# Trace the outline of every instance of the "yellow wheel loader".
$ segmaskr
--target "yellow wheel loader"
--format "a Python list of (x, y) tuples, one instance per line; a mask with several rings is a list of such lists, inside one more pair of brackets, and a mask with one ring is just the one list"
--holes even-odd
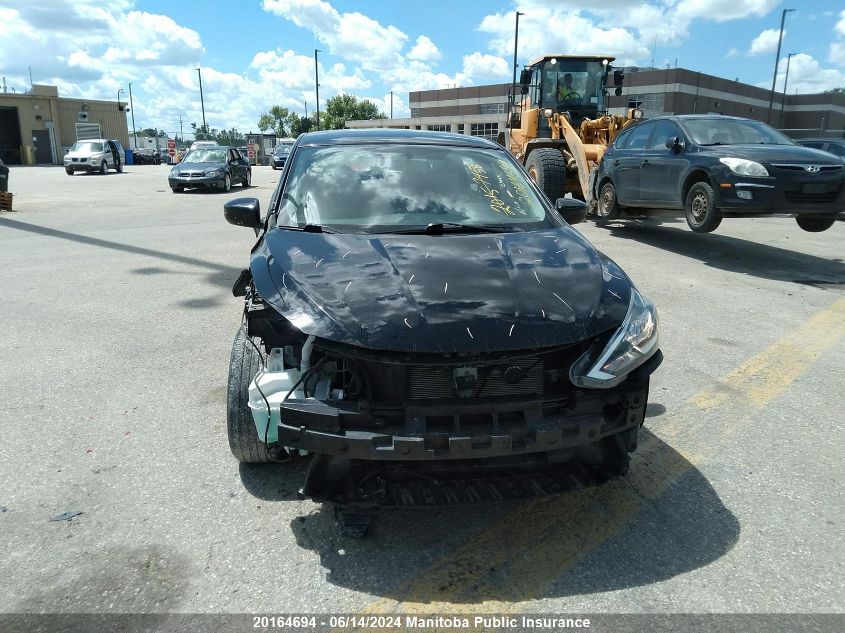
[(512, 87), (506, 128), (499, 136), (499, 141), (524, 165), (530, 176), (553, 202), (569, 193), (574, 197), (586, 201), (591, 212), (596, 208), (592, 180), (602, 156), (619, 132), (642, 118), (642, 111), (635, 108), (627, 111), (627, 116), (607, 114), (608, 81), (611, 76), (617, 96), (622, 92), (623, 72), (612, 68), (613, 56), (598, 56), (546, 55), (532, 62), (521, 72), (519, 84)]

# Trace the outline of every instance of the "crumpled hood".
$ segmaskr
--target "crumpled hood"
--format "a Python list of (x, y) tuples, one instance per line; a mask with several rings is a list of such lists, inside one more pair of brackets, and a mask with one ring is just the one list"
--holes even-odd
[(769, 145), (754, 144), (750, 145), (703, 146), (701, 151), (720, 157), (736, 157), (751, 160), (765, 164), (778, 163), (796, 163), (800, 164), (809, 163), (823, 165), (842, 165), (842, 160), (831, 154), (820, 150), (801, 146), (781, 145)]
[(425, 353), (467, 353), (517, 350), (570, 344), (619, 326), (626, 316), (632, 286), (622, 271), (610, 260), (602, 256), (575, 230), (565, 227), (532, 232), (497, 234), (396, 235), (324, 234), (276, 229), (266, 234), (252, 256), (251, 271), (257, 291), (275, 310), (306, 334), (370, 349)]

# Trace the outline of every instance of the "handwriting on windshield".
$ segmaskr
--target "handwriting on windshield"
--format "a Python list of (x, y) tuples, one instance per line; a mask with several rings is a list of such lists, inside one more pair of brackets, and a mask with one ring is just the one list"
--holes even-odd
[(498, 190), (493, 188), (490, 182), (490, 178), (482, 167), (476, 163), (469, 163), (465, 165), (472, 175), (473, 182), (477, 185), (484, 196), (488, 198), (491, 210), (497, 213), (511, 216), (516, 215), (511, 208), (505, 201), (500, 198)]

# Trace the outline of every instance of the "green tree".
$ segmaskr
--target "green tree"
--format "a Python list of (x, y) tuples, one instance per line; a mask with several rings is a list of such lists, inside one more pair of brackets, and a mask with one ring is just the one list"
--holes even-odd
[(245, 145), (246, 141), (245, 136), (234, 127), (229, 130), (221, 130), (216, 136), (216, 140), (220, 145), (227, 146), (234, 146), (236, 147)]
[(190, 124), (194, 131), (194, 139), (198, 141), (201, 140), (216, 140), (219, 131), (215, 128), (211, 128), (206, 124), (198, 126), (194, 121)]
[(314, 123), (313, 118), (301, 116), (295, 113), (291, 113), (288, 120), (288, 130), (291, 137), (296, 138), (301, 134), (311, 131), (314, 127)]
[(845, 94), (845, 87), (838, 87), (840, 88), (836, 88), (824, 91), (824, 94)]
[(374, 104), (367, 100), (358, 98), (350, 94), (339, 94), (329, 99), (326, 103), (325, 111), (320, 113), (320, 129), (344, 129), (347, 120), (386, 119), (386, 115)]
[(268, 112), (263, 113), (259, 119), (258, 123), (258, 127), (261, 132), (271, 131), (279, 137), (287, 137), (287, 124), (290, 113), (288, 109), (277, 105), (273, 105)]

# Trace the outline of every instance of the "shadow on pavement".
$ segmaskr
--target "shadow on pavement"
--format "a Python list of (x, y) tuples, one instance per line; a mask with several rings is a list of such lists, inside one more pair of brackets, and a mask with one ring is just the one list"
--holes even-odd
[[(75, 242), (91, 246), (125, 252), (196, 267), (209, 271), (204, 277), (208, 283), (230, 289), (238, 277), (241, 269), (188, 256), (88, 236), (0, 217), (0, 227), (2, 227)], [(201, 298), (184, 302), (180, 305), (189, 308), (211, 308), (219, 302), (217, 298)], [(163, 268), (152, 266), (137, 269), (131, 272), (141, 275), (167, 274), (171, 272)]]
[(489, 601), (508, 603), (616, 590), (659, 582), (710, 564), (728, 552), (738, 540), (741, 526), (703, 475), (686, 458), (645, 429), (627, 477), (596, 487), (533, 501), (487, 506), (470, 506), (386, 512), (375, 519), (369, 538), (358, 541), (339, 537), (330, 506), (290, 522), (299, 546), (318, 552), (329, 583), (407, 604), (473, 605)]
[(308, 465), (308, 459), (301, 459), (293, 462), (277, 463), (239, 463), (239, 473), (242, 484), (248, 493), (259, 499), (271, 501), (282, 501), (297, 500), (296, 495), (304, 480)]
[[(696, 259), (711, 267), (767, 279), (813, 285), (820, 287), (827, 285), (845, 285), (845, 264), (840, 260), (828, 259), (717, 233), (702, 235), (686, 230), (659, 225), (658, 220), (638, 223), (596, 223), (597, 227), (606, 229), (614, 237), (632, 240), (684, 256)], [(800, 234), (804, 234), (796, 225), (795, 230)]]

